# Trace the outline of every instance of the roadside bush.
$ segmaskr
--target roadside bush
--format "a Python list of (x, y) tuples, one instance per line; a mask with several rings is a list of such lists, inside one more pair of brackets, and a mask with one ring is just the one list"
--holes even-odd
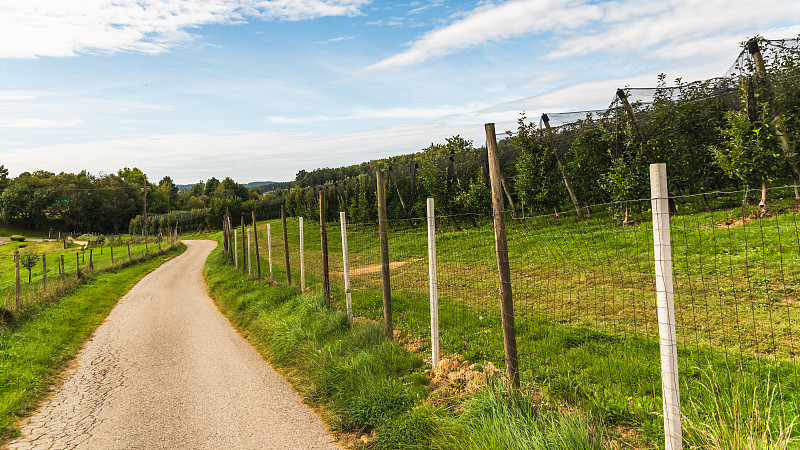
[(11, 241), (21, 242), (25, 241), (25, 237), (21, 235), (14, 235), (10, 236), (10, 238)]

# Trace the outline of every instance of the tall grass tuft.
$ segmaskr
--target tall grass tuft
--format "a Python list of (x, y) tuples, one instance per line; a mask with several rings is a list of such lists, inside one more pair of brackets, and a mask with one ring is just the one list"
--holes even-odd
[(451, 449), (499, 450), (503, 449), (560, 450), (598, 450), (604, 448), (606, 432), (602, 425), (588, 416), (575, 411), (564, 412), (537, 403), (521, 390), (512, 390), (503, 383), (491, 383), (466, 402), (464, 413), (457, 420), (458, 427), (451, 435), (443, 434), (435, 444), (436, 448)]
[(773, 383), (768, 373), (764, 382), (759, 382), (757, 377), (741, 377), (742, 370), (728, 370), (728, 375), (720, 376), (712, 365), (706, 370), (702, 370), (704, 380), (698, 384), (699, 390), (685, 402), (682, 419), (684, 443), (691, 449), (732, 450), (778, 450), (799, 448), (796, 427), (798, 411), (794, 411), (794, 418), (788, 422), (783, 419), (788, 414), (775, 412), (778, 383)]

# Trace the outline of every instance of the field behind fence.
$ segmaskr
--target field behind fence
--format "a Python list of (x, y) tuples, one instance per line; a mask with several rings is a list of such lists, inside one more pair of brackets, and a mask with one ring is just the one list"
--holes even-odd
[[(55, 240), (13, 242), (0, 245), (0, 306), (13, 313), (51, 298), (57, 297), (64, 289), (70, 289), (74, 284), (76, 279), (91, 271), (104, 271), (140, 260), (144, 256), (166, 249), (174, 242), (170, 239), (162, 240), (151, 238), (147, 241), (142, 237), (128, 236), (100, 241), (94, 238), (80, 244)], [(30, 265), (30, 273), (25, 266), (26, 262)]]
[[(740, 191), (669, 197), (674, 278), (674, 312), (684, 439), (698, 443), (709, 427), (755, 435), (772, 442), (794, 432), (791, 426), (800, 412), (800, 384), (796, 359), (800, 346), (800, 233), (793, 187), (771, 188), (766, 211), (758, 212), (759, 191)], [(664, 441), (664, 429), (652, 211), (650, 199), (588, 207), (592, 217), (579, 222), (573, 213), (531, 217), (506, 217), (520, 374), (524, 385), (584, 406), (612, 424), (632, 426), (651, 441)], [(504, 368), (504, 350), (492, 216), (436, 216), (438, 321), (441, 356)], [(430, 353), (432, 345), (427, 231), (424, 217), (388, 222), (388, 241), (393, 323), (397, 337), (407, 338), (413, 347)], [(346, 223), (353, 314), (357, 320), (384, 320), (382, 272), (378, 223)], [(288, 218), (284, 243), (281, 221), (269, 221), (271, 242), (264, 222), (258, 225), (262, 278), (269, 279), (268, 247), (271, 251), (274, 282), (287, 283), (284, 246), (288, 246), (293, 286), (301, 285), (300, 219)], [(345, 309), (344, 269), (341, 229), (339, 222), (326, 224), (332, 306)], [(319, 223), (305, 218), (303, 229), (303, 273), (308, 287), (322, 290), (323, 273)], [(250, 226), (243, 241), (240, 226), (236, 236), (237, 264), (245, 271)], [(252, 261), (250, 271), (255, 277), (256, 263)]]

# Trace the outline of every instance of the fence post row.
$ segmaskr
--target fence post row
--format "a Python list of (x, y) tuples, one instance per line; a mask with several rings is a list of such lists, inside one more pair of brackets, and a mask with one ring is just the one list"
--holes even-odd
[(353, 321), (353, 317), (352, 300), (350, 282), (349, 259), (347, 241), (346, 220), (345, 211), (340, 211), (340, 220), (343, 255), (343, 269), (346, 298), (346, 304), (348, 323), (352, 325)]
[(427, 198), (427, 205), (428, 250), (429, 270), (430, 311), (431, 321), (432, 361), (432, 366), (434, 369), (438, 366), (440, 354), (439, 348), (438, 297), (438, 285), (436, 253), (435, 230), (435, 210), (433, 198)]
[(319, 209), (320, 219), (321, 241), (322, 262), (323, 280), (323, 289), (326, 301), (326, 306), (331, 307), (330, 290), (329, 265), (328, 254), (328, 246), (326, 225), (325, 216), (325, 199), (324, 190), (320, 190), (319, 195)]
[(488, 158), (490, 173), (493, 211), (493, 221), (495, 234), (497, 263), (498, 267), (502, 322), (504, 341), (506, 369), (506, 374), (513, 387), (519, 387), (520, 383), (519, 375), (514, 312), (509, 259), (505, 223), (505, 214), (503, 200), (502, 174), (499, 161), (494, 123), (486, 123), (485, 127)]
[(656, 290), (661, 366), (662, 390), (665, 436), (665, 449), (670, 450), (682, 450), (682, 436), (680, 408), (676, 329), (674, 305), (673, 273), (669, 216), (669, 206), (666, 163), (650, 164), (651, 200), (653, 227)]
[(305, 278), (305, 265), (304, 242), (304, 220), (303, 216), (298, 218), (299, 222), (300, 246), (300, 278), (301, 292), (305, 292), (306, 287)]
[(382, 271), (383, 302), (384, 316), (384, 332), (388, 340), (393, 338), (392, 305), (391, 300), (390, 277), (390, 272), (388, 248), (387, 214), (386, 209), (385, 186), (384, 174), (380, 169), (376, 171), (379, 226), (380, 247)]

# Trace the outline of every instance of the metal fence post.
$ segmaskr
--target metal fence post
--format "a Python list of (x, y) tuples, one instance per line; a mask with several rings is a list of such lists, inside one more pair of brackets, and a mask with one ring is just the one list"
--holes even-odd
[(439, 349), (439, 331), (438, 308), (438, 285), (435, 234), (435, 211), (433, 198), (427, 198), (427, 205), (428, 252), (429, 268), (429, 281), (430, 303), (432, 354), (432, 366), (434, 369), (438, 366), (440, 354)]
[(300, 278), (301, 292), (305, 292), (306, 287), (305, 276), (305, 267), (304, 244), (304, 221), (303, 217), (299, 217), (299, 230), (300, 238), (299, 236), (300, 248)]
[(676, 326), (674, 305), (673, 272), (670, 231), (666, 163), (650, 164), (651, 199), (654, 245), (655, 273), (659, 334), (665, 438), (665, 449), (670, 450), (682, 450), (682, 438), (677, 351)]
[(345, 288), (346, 298), (346, 304), (348, 323), (352, 325), (353, 321), (352, 299), (350, 282), (349, 259), (347, 241), (346, 220), (345, 211), (340, 211), (340, 220), (343, 255), (343, 268)]

